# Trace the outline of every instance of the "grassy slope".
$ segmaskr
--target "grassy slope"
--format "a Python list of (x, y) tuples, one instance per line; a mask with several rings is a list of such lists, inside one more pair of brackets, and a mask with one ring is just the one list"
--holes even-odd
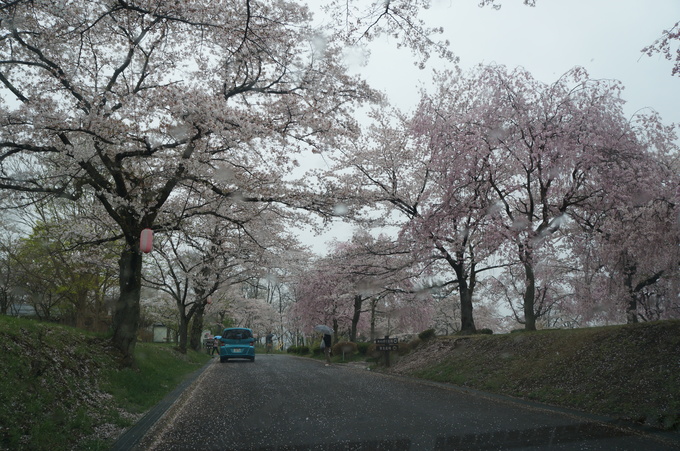
[(491, 336), (483, 335), (468, 337), (442, 337), (421, 345), (410, 355), (402, 357), (391, 369), (395, 372), (543, 402), (640, 422), (666, 429), (678, 429), (680, 425), (680, 321), (666, 321), (656, 323), (571, 330), (554, 330)]
[(0, 316), (0, 449), (58, 450), (63, 449), (108, 450), (116, 437), (182, 381), (186, 375), (199, 368), (209, 357), (204, 354), (181, 355), (166, 345), (139, 343), (136, 350), (137, 369), (123, 369), (118, 366), (117, 356), (107, 339), (78, 330), (52, 324)]

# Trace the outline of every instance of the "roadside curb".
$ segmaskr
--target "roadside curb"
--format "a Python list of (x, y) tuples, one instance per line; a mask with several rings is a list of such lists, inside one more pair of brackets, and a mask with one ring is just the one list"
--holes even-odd
[(142, 418), (129, 428), (122, 434), (118, 438), (111, 448), (112, 451), (127, 451), (134, 448), (141, 440), (151, 428), (167, 411), (190, 385), (191, 386), (213, 361), (212, 359), (205, 363), (202, 367), (190, 374), (171, 392), (164, 398), (147, 412), (146, 412)]

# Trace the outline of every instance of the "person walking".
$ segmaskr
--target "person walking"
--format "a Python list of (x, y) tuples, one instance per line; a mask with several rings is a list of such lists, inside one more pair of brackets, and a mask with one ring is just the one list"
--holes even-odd
[(211, 353), (211, 355), (217, 354), (218, 357), (220, 355), (220, 351), (219, 348), (221, 344), (220, 340), (219, 340), (216, 335), (213, 340), (213, 347)]
[(330, 334), (324, 334), (322, 340), (321, 344), (326, 360), (326, 366), (330, 366), (331, 362), (330, 355), (331, 357), (331, 352), (332, 338)]
[(272, 332), (269, 332), (266, 336), (266, 353), (268, 354), (272, 352), (273, 346), (273, 336), (274, 336)]

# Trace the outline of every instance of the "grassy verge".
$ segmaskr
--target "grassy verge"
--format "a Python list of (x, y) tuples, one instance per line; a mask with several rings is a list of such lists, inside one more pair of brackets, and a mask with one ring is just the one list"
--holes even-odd
[(467, 337), (442, 337), (420, 346), (411, 355), (403, 357), (391, 370), (399, 373), (519, 397), (643, 423), (654, 427), (677, 430), (680, 426), (680, 321), (665, 321), (633, 325), (570, 330), (555, 330), (492, 336), (482, 335)]
[(126, 427), (130, 426), (183, 380), (190, 373), (201, 367), (210, 357), (203, 353), (178, 354), (171, 346), (139, 342), (136, 349), (137, 369), (119, 368), (117, 355), (105, 337), (58, 325), (30, 320), (0, 316), (0, 372), (3, 376), (0, 385), (0, 449), (59, 450), (63, 449), (106, 450)]

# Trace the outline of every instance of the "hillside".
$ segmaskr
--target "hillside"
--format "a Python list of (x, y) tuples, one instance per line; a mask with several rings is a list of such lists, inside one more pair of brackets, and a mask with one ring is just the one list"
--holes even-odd
[(138, 343), (135, 355), (138, 365), (136, 369), (120, 368), (118, 355), (106, 338), (63, 326), (0, 315), (0, 449), (53, 450), (107, 450), (122, 431), (137, 421), (145, 411), (158, 402), (184, 379), (185, 375), (200, 367), (209, 357), (205, 355), (181, 355), (170, 346), (146, 343)]
[(402, 357), (390, 367), (390, 372), (458, 385), (542, 402), (642, 423), (655, 427), (677, 430), (680, 426), (680, 321), (665, 321), (655, 323), (570, 330), (553, 330), (496, 335), (482, 335), (459, 337), (440, 337), (421, 344), (410, 354)]

